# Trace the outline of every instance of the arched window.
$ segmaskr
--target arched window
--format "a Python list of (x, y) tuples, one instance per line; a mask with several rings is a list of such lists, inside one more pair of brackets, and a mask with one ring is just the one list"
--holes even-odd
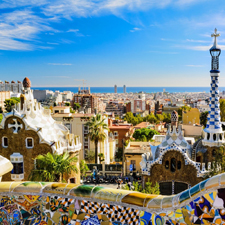
[(171, 160), (171, 172), (175, 172), (176, 170), (176, 160), (177, 159), (173, 158)]
[(210, 138), (210, 133), (207, 133), (207, 140), (211, 139)]
[(216, 134), (213, 134), (213, 140), (216, 141)]
[(217, 150), (213, 149), (212, 154), (213, 157), (217, 156), (216, 155), (216, 151)]
[(167, 160), (165, 164), (165, 168), (168, 169), (169, 169), (169, 161)]
[(221, 141), (222, 139), (222, 134), (219, 135), (220, 139)]
[(2, 136), (2, 146), (6, 148), (8, 147), (8, 138), (4, 136), (3, 138)]
[(26, 137), (25, 145), (26, 143), (26, 148), (33, 148), (34, 146), (34, 139), (32, 137), (28, 137), (27, 139)]
[(177, 169), (181, 169), (181, 161), (178, 161), (177, 164)]

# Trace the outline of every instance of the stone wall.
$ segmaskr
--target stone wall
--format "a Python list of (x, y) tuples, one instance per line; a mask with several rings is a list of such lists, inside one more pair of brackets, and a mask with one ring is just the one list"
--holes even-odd
[[(35, 131), (29, 130), (25, 130), (25, 125), (21, 119), (13, 116), (8, 118), (5, 122), (5, 127), (2, 129), (0, 129), (0, 155), (8, 159), (10, 159), (10, 155), (11, 155), (16, 152), (16, 153), (20, 153), (24, 158), (24, 180), (28, 180), (29, 175), (32, 170), (34, 167), (34, 158), (40, 154), (45, 154), (49, 152), (53, 152), (50, 146), (46, 144), (40, 144), (39, 136), (38, 135)], [(21, 127), (19, 131), (18, 129), (18, 133), (14, 133), (14, 132), (13, 128), (9, 128), (8, 126), (9, 124), (13, 124), (15, 123), (14, 119), (17, 120), (15, 121), (21, 125)], [(34, 147), (32, 148), (27, 148), (25, 142), (26, 138), (27, 138), (29, 137), (33, 138), (34, 142)], [(7, 136), (8, 140), (8, 147), (3, 147), (2, 142), (2, 138)], [(3, 181), (10, 181), (11, 179), (11, 173), (8, 173), (3, 176)]]
[(0, 224), (8, 225), (14, 224), (18, 225), (23, 224), (59, 225), (108, 225), (119, 224), (146, 225), (150, 224), (155, 225), (172, 224), (176, 225), (193, 224), (225, 224), (225, 173), (204, 181), (189, 189), (177, 195), (171, 196), (151, 195), (124, 190), (112, 189), (96, 186), (81, 185), (62, 183), (28, 182), (4, 182), (0, 183)]
[[(163, 159), (162, 164), (156, 164), (152, 166), (151, 171), (151, 175), (149, 176), (144, 176), (143, 175), (145, 183), (148, 179), (154, 184), (156, 183), (154, 182), (171, 181), (176, 181), (188, 183), (189, 185), (193, 186), (203, 180), (201, 179), (203, 178), (197, 177), (197, 171), (194, 166), (190, 165), (185, 165), (185, 161), (183, 156), (180, 152), (176, 151), (169, 151), (164, 155)], [(171, 170), (171, 158), (175, 158), (177, 163), (176, 164), (176, 169), (173, 173)], [(168, 168), (166, 168), (166, 161), (170, 162)], [(180, 169), (178, 169), (178, 161), (180, 161), (181, 165)]]

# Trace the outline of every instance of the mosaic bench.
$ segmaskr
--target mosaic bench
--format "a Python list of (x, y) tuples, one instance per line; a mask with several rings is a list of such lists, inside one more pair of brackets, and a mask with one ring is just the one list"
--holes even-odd
[(29, 182), (0, 182), (0, 224), (7, 225), (17, 225), (22, 224), (29, 225), (33, 224), (48, 225), (79, 225), (77, 224), (87, 225), (132, 224), (151, 225), (172, 224), (176, 225), (189, 224), (225, 224), (225, 174), (221, 174), (204, 181), (191, 188), (177, 195), (172, 196), (150, 195), (132, 191), (113, 189), (97, 186), (81, 185), (61, 183)]

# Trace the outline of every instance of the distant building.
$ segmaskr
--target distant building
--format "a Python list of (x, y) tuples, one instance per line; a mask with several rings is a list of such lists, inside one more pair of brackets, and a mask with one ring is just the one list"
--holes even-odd
[(117, 93), (117, 85), (114, 85), (114, 93)]
[(139, 115), (144, 116), (148, 115), (151, 109), (151, 107), (148, 101), (146, 101), (145, 96), (145, 94), (144, 93), (140, 93), (138, 96), (138, 99), (131, 100), (130, 102), (126, 104), (126, 112), (131, 112), (135, 114), (141, 114)]
[(11, 83), (7, 81), (3, 82), (0, 82), (0, 91), (9, 91), (15, 93), (22, 93), (22, 83), (19, 81), (17, 81), (17, 84), (15, 81), (11, 81)]
[(106, 104), (105, 111), (108, 112), (114, 113), (115, 116), (117, 116), (121, 117), (124, 111), (124, 110), (120, 108), (118, 103), (110, 102)]
[(188, 111), (182, 111), (182, 122), (185, 126), (186, 125), (200, 124), (200, 113), (198, 109), (196, 108), (191, 108), (191, 110), (190, 111), (186, 110)]
[[(82, 149), (79, 153), (79, 158), (80, 160), (87, 159), (88, 153), (91, 151), (95, 151), (95, 146), (94, 142), (91, 141), (88, 135), (89, 131), (88, 127), (85, 124), (89, 121), (92, 116), (96, 116), (94, 114), (90, 114), (74, 113), (76, 114), (68, 113), (67, 107), (61, 107), (60, 111), (61, 112), (57, 113), (59, 107), (54, 107), (53, 110), (55, 112), (52, 116), (55, 120), (63, 123), (63, 125), (67, 127), (70, 132), (71, 133), (75, 135), (80, 137), (80, 140), (82, 144)], [(108, 132), (106, 129), (105, 133), (107, 138), (103, 141), (98, 143), (98, 153), (103, 153), (105, 157), (105, 163), (108, 164), (114, 159), (115, 151), (116, 144), (112, 136), (109, 137)], [(107, 117), (104, 118), (107, 119)]]
[(134, 132), (134, 128), (132, 124), (123, 124), (119, 123), (113, 124), (113, 120), (112, 119), (108, 119), (109, 128), (110, 132), (114, 137), (116, 141), (116, 147), (118, 148), (122, 148), (123, 146), (123, 141), (129, 140), (132, 136)]
[(126, 93), (126, 85), (124, 85), (123, 88), (123, 93)]
[(71, 106), (73, 107), (75, 102), (76, 103), (80, 103), (78, 104), (81, 106), (80, 111), (83, 111), (85, 113), (97, 113), (98, 111), (98, 102), (99, 98), (91, 94), (81, 94), (77, 93), (79, 94), (74, 94), (73, 98), (71, 102)]

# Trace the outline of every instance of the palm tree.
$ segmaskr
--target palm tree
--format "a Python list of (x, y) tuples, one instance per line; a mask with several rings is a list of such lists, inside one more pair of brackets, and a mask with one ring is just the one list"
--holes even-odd
[(39, 155), (35, 158), (36, 160), (36, 167), (31, 173), (29, 176), (29, 180), (34, 181), (41, 181), (58, 182), (62, 180), (64, 174), (68, 174), (67, 175), (73, 171), (77, 173), (78, 171), (77, 165), (73, 164), (77, 162), (77, 157), (75, 156), (71, 157), (68, 152), (66, 152), (62, 155), (53, 154), (49, 152), (50, 153), (48, 153), (44, 155)]
[(95, 163), (97, 163), (98, 153), (98, 142), (101, 142), (105, 140), (107, 136), (105, 132), (107, 129), (108, 131), (108, 126), (105, 122), (105, 121), (100, 114), (96, 114), (98, 115), (92, 117), (85, 125), (89, 127), (89, 131), (88, 135), (90, 138), (90, 140), (94, 142), (95, 146)]

